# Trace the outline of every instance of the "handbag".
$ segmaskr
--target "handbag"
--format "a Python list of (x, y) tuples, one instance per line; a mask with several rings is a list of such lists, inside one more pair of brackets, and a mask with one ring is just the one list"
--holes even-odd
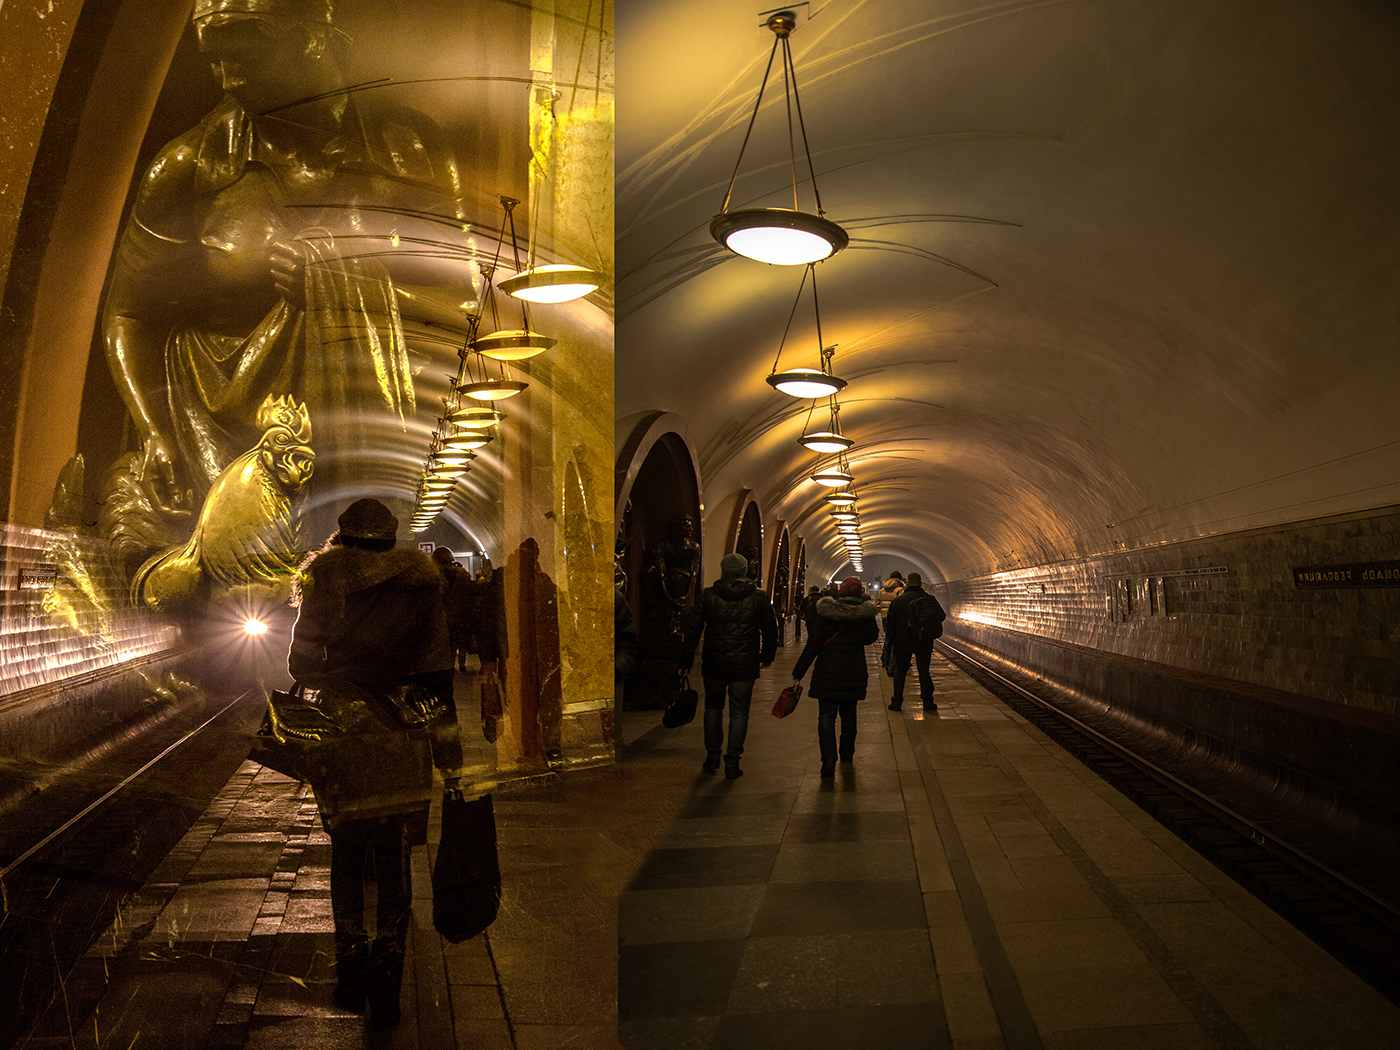
[(784, 718), (791, 714), (796, 708), (803, 692), (801, 684), (795, 684), (782, 690), (772, 708), (772, 714), (778, 718)]
[(449, 789), (443, 795), (441, 837), (432, 873), (434, 928), (450, 943), (460, 943), (486, 930), (498, 914), (502, 890), (492, 796), (488, 794), (467, 800), (459, 789)]
[(286, 776), (303, 781), (308, 779), (310, 750), (326, 739), (341, 734), (340, 726), (317, 706), (306, 701), (303, 687), (299, 682), (290, 690), (275, 690), (270, 693), (262, 722), (255, 735), (249, 758)]
[(667, 728), (678, 728), (691, 722), (695, 715), (698, 703), (698, 692), (690, 688), (688, 674), (681, 677), (680, 687), (668, 703), (663, 713), (662, 724)]

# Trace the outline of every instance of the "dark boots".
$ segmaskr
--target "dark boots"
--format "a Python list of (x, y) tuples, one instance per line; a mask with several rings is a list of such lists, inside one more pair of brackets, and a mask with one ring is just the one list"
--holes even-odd
[(405, 952), (402, 945), (394, 937), (384, 938), (375, 939), (369, 949), (368, 983), (367, 994), (369, 1010), (368, 1027), (376, 1029), (391, 1028), (398, 1024), (401, 1018), (400, 997)]
[(369, 970), (370, 946), (369, 940), (364, 934), (350, 934), (339, 932), (335, 933), (336, 973), (336, 984), (332, 999), (339, 1008), (360, 1015), (365, 1012)]
[(736, 779), (744, 774), (740, 767), (738, 758), (731, 758), (726, 756), (724, 759), (726, 779)]
[(718, 752), (708, 752), (705, 760), (701, 768), (707, 772), (713, 772), (719, 769), (721, 762), (721, 754)]

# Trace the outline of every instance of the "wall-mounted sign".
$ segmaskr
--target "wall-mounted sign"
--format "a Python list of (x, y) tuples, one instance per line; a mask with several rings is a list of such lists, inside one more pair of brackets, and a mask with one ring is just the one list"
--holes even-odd
[(45, 563), (19, 568), (18, 587), (22, 589), (46, 589), (54, 583), (58, 576), (58, 568), (56, 564)]
[(1375, 562), (1298, 567), (1292, 569), (1296, 588), (1349, 588), (1400, 587), (1400, 561)]

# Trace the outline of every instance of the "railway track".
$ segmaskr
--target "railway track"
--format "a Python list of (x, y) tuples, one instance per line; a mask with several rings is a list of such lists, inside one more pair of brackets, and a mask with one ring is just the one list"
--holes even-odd
[(1053, 688), (1040, 679), (991, 665), (949, 641), (939, 640), (938, 647), (946, 658), (1129, 798), (1393, 1002), (1400, 1004), (1400, 909), (1318, 858), (1292, 845), (1230, 805), (1209, 797), (1182, 779), (1060, 708)]

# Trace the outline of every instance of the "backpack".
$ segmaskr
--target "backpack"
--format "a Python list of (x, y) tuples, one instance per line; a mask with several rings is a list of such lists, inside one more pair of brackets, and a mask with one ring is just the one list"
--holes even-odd
[(912, 640), (919, 644), (930, 644), (942, 634), (942, 622), (945, 618), (945, 614), (937, 601), (931, 596), (926, 595), (913, 599), (909, 606), (909, 630)]

